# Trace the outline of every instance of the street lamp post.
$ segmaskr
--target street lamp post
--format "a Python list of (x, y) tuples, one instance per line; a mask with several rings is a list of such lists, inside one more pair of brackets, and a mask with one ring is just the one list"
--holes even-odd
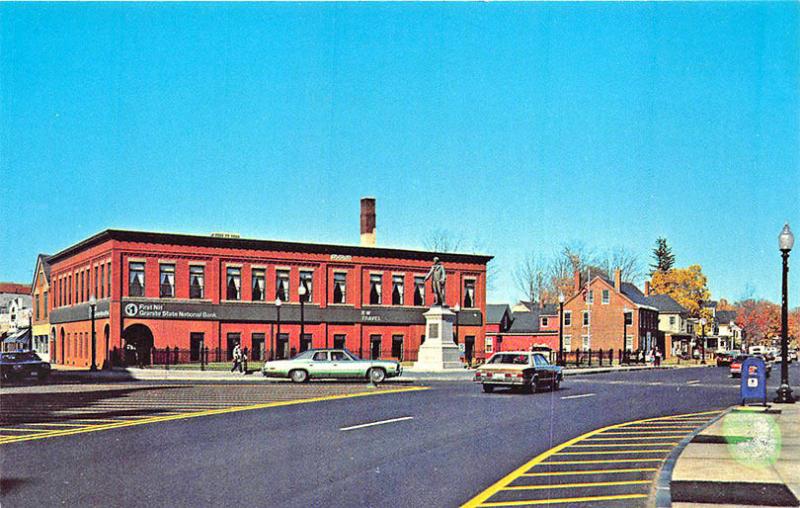
[(97, 371), (96, 360), (96, 344), (95, 321), (95, 311), (97, 303), (96, 297), (92, 294), (89, 299), (89, 304), (91, 311), (91, 360), (90, 371)]
[(564, 317), (563, 319), (565, 297), (563, 293), (559, 291), (559, 298), (558, 296), (559, 306), (559, 348), (558, 352), (557, 365), (563, 365), (563, 333)]
[(304, 339), (304, 305), (306, 298), (307, 293), (307, 289), (301, 281), (298, 291), (300, 303), (300, 345), (301, 349)]
[(278, 340), (280, 336), (280, 329), (281, 321), (280, 314), (282, 302), (279, 296), (274, 302), (276, 307), (277, 317), (277, 329), (276, 334), (273, 338), (273, 342), (271, 354), (272, 360), (276, 359), (276, 351)]
[(705, 328), (707, 321), (704, 317), (699, 320), (701, 327), (701, 337), (702, 335), (701, 342), (701, 364), (706, 364), (705, 356), (706, 340), (705, 332)]
[(789, 383), (788, 374), (788, 263), (789, 253), (793, 246), (794, 238), (787, 222), (779, 236), (779, 246), (782, 257), (782, 295), (781, 318), (781, 384), (777, 391), (777, 396), (774, 400), (775, 403), (795, 403)]

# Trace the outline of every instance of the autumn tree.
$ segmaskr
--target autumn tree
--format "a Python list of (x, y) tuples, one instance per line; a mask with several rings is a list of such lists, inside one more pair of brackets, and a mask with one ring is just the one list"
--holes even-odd
[(692, 317), (700, 317), (701, 302), (710, 299), (710, 293), (707, 287), (707, 277), (703, 274), (701, 265), (692, 265), (686, 268), (674, 268), (665, 272), (655, 271), (652, 276), (651, 285), (651, 292), (655, 294), (664, 294), (669, 296), (686, 309)]
[(649, 266), (653, 269), (651, 272), (651, 276), (657, 272), (669, 272), (673, 267), (675, 262), (675, 258), (669, 246), (668, 246), (666, 238), (660, 237), (656, 239), (656, 246), (652, 252), (655, 263)]
[(743, 301), (737, 302), (736, 309), (737, 315), (736, 320), (736, 324), (742, 328), (748, 342), (752, 344), (759, 343), (780, 335), (780, 307), (776, 304), (766, 300), (749, 299)]

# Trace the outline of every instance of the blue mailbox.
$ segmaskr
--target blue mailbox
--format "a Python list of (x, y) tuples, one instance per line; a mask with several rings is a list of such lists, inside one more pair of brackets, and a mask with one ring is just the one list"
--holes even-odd
[(764, 360), (759, 357), (749, 357), (744, 360), (741, 369), (741, 382), (740, 389), (742, 405), (745, 405), (747, 400), (760, 400), (766, 406), (767, 401), (766, 388), (766, 366)]

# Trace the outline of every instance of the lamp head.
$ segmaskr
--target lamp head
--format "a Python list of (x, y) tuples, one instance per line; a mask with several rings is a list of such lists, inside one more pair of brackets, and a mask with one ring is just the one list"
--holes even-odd
[(789, 252), (793, 247), (794, 241), (794, 237), (787, 222), (784, 227), (779, 236), (779, 247), (781, 251), (785, 252)]
[(304, 284), (300, 284), (299, 288), (298, 289), (298, 294), (301, 296), (305, 296), (307, 293), (308, 292), (306, 287)]
[(282, 304), (282, 300), (280, 298), (276, 298), (274, 303), (276, 307), (280, 307)]
[(563, 293), (561, 292), (559, 292), (558, 300), (560, 304), (565, 302), (565, 298)]
[(92, 294), (90, 297), (88, 302), (91, 307), (95, 307), (97, 303), (96, 297)]

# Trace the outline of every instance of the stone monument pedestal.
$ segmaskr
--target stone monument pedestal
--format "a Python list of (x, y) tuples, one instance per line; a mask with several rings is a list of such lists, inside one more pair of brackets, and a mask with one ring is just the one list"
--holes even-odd
[(422, 371), (440, 371), (463, 368), (460, 359), (460, 353), (457, 345), (453, 341), (453, 324), (457, 315), (447, 307), (435, 306), (423, 314), (426, 320), (426, 339), (419, 349), (418, 360), (412, 369)]

